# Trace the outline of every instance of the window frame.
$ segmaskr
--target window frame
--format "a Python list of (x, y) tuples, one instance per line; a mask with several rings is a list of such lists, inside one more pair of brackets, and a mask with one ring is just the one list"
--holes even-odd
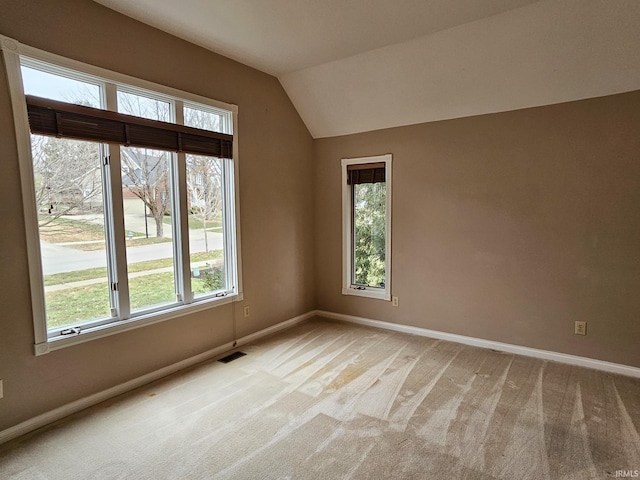
[[(342, 175), (342, 281), (342, 294), (391, 301), (391, 242), (392, 224), (391, 220), (392, 214), (392, 154), (353, 158), (345, 158), (341, 159)], [(353, 202), (353, 186), (348, 184), (348, 174), (347, 169), (349, 165), (373, 164), (376, 163), (385, 163), (385, 169), (385, 284), (385, 288), (358, 285), (353, 281), (354, 247)]]
[[(239, 192), (238, 127), (237, 123), (238, 107), (201, 96), (101, 68), (24, 45), (11, 38), (0, 35), (0, 44), (5, 66), (14, 119), (25, 226), (34, 333), (34, 354), (40, 355), (62, 348), (230, 303), (243, 300)], [(177, 177), (171, 188), (178, 217), (174, 233), (179, 246), (175, 250), (180, 257), (174, 267), (176, 271), (175, 280), (184, 296), (166, 307), (153, 308), (132, 314), (128, 311), (128, 297), (123, 313), (104, 322), (100, 321), (74, 335), (51, 335), (46, 322), (45, 295), (40, 242), (38, 231), (38, 220), (31, 149), (31, 139), (21, 71), (21, 57), (53, 67), (49, 70), (52, 74), (56, 68), (68, 75), (68, 71), (75, 72), (82, 81), (92, 80), (105, 87), (102, 92), (104, 105), (114, 105), (118, 90), (156, 96), (161, 100), (174, 102), (175, 123), (183, 123), (183, 107), (203, 107), (208, 111), (219, 111), (230, 114), (230, 121), (226, 126), (233, 136), (232, 159), (225, 161), (224, 194), (228, 209), (225, 213), (224, 225), (226, 234), (224, 255), (234, 286), (223, 296), (212, 294), (195, 298), (187, 281), (190, 276), (185, 153), (171, 153)], [(113, 243), (109, 248), (118, 250), (118, 235), (124, 244), (123, 212), (117, 206), (122, 204), (122, 188), (120, 166), (119, 145), (110, 144), (111, 169), (105, 169), (108, 174), (105, 181), (111, 183), (112, 209), (108, 209), (113, 218), (113, 231), (104, 233), (113, 237), (107, 240)], [(126, 257), (122, 256), (121, 245), (114, 261), (115, 271), (126, 272)], [(128, 291), (119, 291), (117, 295), (128, 295)]]

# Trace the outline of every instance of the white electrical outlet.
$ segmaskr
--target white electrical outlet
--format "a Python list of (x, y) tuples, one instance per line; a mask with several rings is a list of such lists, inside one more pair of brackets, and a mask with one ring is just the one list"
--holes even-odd
[(398, 296), (392, 296), (392, 306), (394, 307), (398, 307), (399, 305), (399, 300)]
[(586, 335), (587, 323), (588, 322), (582, 321), (575, 321), (575, 334), (578, 335)]
[(243, 314), (245, 318), (250, 316), (250, 308), (249, 306), (245, 306), (243, 309)]

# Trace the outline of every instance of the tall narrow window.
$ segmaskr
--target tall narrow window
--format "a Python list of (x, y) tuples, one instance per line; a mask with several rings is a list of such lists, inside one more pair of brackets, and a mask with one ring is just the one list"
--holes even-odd
[(343, 177), (343, 294), (356, 295), (390, 300), (391, 204), (390, 184), (391, 180), (391, 154), (382, 156), (342, 160)]
[[(32, 161), (45, 298), (46, 323), (49, 331), (58, 333), (79, 323), (94, 323), (110, 318), (112, 305), (110, 292), (108, 256), (105, 228), (104, 202), (105, 198), (103, 162), (104, 149), (98, 143), (31, 134)], [(25, 93), (75, 104), (102, 108), (102, 90), (100, 86), (61, 75), (55, 75), (23, 64), (22, 71)]]
[[(189, 225), (190, 264), (192, 275), (192, 291), (195, 298), (201, 297), (232, 289), (226, 271), (226, 254), (230, 250), (226, 244), (225, 225), (225, 178), (227, 174), (224, 160), (213, 157), (186, 154)], [(186, 126), (217, 132), (225, 132), (225, 119), (217, 112), (200, 108), (184, 106), (184, 121)]]
[[(132, 313), (149, 309), (176, 301), (175, 259), (173, 235), (176, 219), (172, 202), (175, 171), (175, 153), (147, 148), (121, 146), (120, 151), (120, 160), (122, 172), (124, 222), (126, 234), (126, 253), (130, 300), (130, 308)], [(118, 112), (147, 119), (168, 122), (172, 121), (172, 106), (170, 102), (135, 93), (117, 90)]]

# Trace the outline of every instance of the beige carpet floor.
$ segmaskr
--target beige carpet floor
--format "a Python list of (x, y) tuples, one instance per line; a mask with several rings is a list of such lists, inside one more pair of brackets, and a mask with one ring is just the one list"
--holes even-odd
[(241, 348), (247, 355), (228, 364), (210, 361), (86, 410), (0, 447), (0, 478), (16, 480), (39, 479), (411, 479), (562, 479), (617, 478), (640, 469), (640, 380), (441, 341), (318, 319)]

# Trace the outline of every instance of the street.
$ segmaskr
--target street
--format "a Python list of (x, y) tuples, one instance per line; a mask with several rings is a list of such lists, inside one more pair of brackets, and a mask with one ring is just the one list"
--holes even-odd
[[(41, 245), (43, 264), (43, 274), (48, 275), (57, 273), (68, 272), (106, 266), (106, 254), (104, 250), (86, 251), (70, 248), (72, 247), (52, 244), (41, 241)], [(127, 247), (127, 260), (128, 264), (144, 261), (173, 257), (173, 242), (167, 242), (133, 247)], [(191, 230), (190, 253), (205, 252), (205, 244), (203, 232), (199, 230)], [(223, 234), (215, 232), (207, 232), (209, 250), (219, 250), (223, 248)]]

